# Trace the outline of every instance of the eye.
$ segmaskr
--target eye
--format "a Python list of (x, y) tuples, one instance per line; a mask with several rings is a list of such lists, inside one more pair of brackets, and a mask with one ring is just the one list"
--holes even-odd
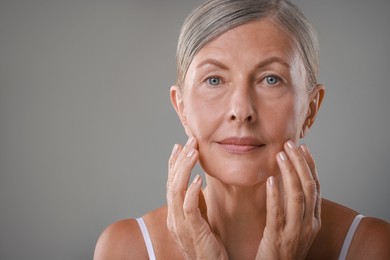
[(265, 77), (265, 79), (267, 84), (272, 86), (275, 85), (280, 82), (280, 78), (274, 75), (269, 75)]
[(212, 86), (218, 86), (220, 84), (221, 80), (220, 78), (216, 77), (210, 77), (207, 79), (207, 83)]

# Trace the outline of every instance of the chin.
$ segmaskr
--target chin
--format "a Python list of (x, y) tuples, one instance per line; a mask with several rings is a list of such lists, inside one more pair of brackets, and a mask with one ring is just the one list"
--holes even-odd
[(215, 160), (214, 161), (210, 160), (206, 161), (200, 159), (200, 164), (205, 173), (210, 176), (217, 179), (223, 183), (229, 185), (243, 187), (250, 187), (265, 182), (269, 176), (274, 175), (276, 165), (272, 166), (268, 166), (260, 165), (253, 161), (248, 162), (242, 161), (238, 162), (230, 161), (219, 163)]

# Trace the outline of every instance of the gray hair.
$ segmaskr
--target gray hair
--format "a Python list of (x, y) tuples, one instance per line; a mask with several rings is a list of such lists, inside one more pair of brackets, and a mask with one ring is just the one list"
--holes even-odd
[(290, 36), (294, 46), (298, 51), (301, 57), (306, 70), (307, 78), (307, 87), (310, 92), (317, 83), (319, 60), (317, 35), (314, 30), (301, 11), (297, 6), (287, 0), (208, 0), (194, 10), (187, 18), (183, 24), (179, 38), (176, 55), (177, 69), (177, 76), (176, 83), (182, 91), (187, 71), (194, 57), (202, 47), (225, 32), (238, 26), (255, 20), (259, 20), (265, 18), (270, 18), (273, 22)]

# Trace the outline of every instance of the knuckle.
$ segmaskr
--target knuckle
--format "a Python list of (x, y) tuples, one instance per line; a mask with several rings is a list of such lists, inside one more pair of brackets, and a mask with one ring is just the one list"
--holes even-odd
[(285, 168), (288, 173), (291, 174), (295, 171), (295, 170), (292, 164), (285, 164)]
[(318, 179), (315, 180), (317, 192), (320, 193), (320, 190), (321, 186), (319, 181), (318, 180)]
[(305, 199), (305, 197), (304, 192), (300, 191), (301, 192), (295, 192), (291, 197), (292, 200), (299, 203), (304, 203)]
[(168, 168), (171, 172), (172, 171), (177, 161), (177, 159), (172, 157), (173, 156), (171, 156), (168, 161)]
[(183, 211), (186, 216), (191, 215), (191, 214), (195, 213), (196, 208), (195, 207), (191, 205), (185, 205), (187, 204), (183, 205)]
[(174, 233), (174, 226), (172, 222), (171, 221), (167, 221), (167, 227), (169, 231), (169, 232)]
[(307, 225), (305, 229), (303, 230), (305, 235), (309, 237), (315, 237), (318, 233), (320, 229), (320, 227), (317, 222), (317, 221), (313, 220), (315, 221), (312, 221), (310, 225)]
[(167, 225), (168, 231), (172, 234), (177, 234), (176, 230), (177, 232), (177, 229), (175, 223), (173, 219), (169, 217), (168, 219), (167, 217)]
[(298, 163), (301, 164), (305, 164), (306, 162), (306, 161), (302, 155), (300, 154), (296, 154), (296, 156), (295, 156)]
[(319, 219), (316, 219), (317, 227), (318, 232), (321, 228), (322, 226), (321, 218), (317, 218)]
[(322, 203), (321, 193), (318, 193), (316, 199), (316, 205), (320, 211)]
[(272, 207), (270, 213), (271, 217), (277, 222), (275, 223), (282, 223), (284, 218), (284, 212), (281, 207), (275, 205), (275, 206)]
[(315, 232), (315, 226), (313, 221), (310, 222), (312, 223), (310, 223), (303, 228), (303, 233), (306, 234), (311, 234)]
[(183, 192), (183, 191), (174, 186), (171, 182), (167, 187), (168, 195), (172, 200), (176, 200), (175, 199), (182, 196)]
[(173, 198), (181, 196), (185, 193), (185, 190), (180, 189), (174, 186), (175, 185), (170, 185), (170, 189), (169, 189), (171, 194)]
[(168, 168), (171, 169), (174, 164), (174, 160), (172, 156), (171, 156), (168, 161)]
[(166, 184), (166, 187), (167, 191), (171, 191), (172, 189), (172, 181), (170, 180), (168, 180)]
[(312, 194), (316, 194), (317, 192), (317, 183), (313, 180), (311, 181), (306, 181), (304, 185), (305, 189), (309, 191)]

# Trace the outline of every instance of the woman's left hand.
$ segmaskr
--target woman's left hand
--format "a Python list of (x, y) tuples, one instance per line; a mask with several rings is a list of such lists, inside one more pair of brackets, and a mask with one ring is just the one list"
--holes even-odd
[(272, 175), (267, 182), (267, 215), (266, 224), (257, 254), (256, 259), (304, 259), (306, 256), (321, 226), (321, 205), (320, 188), (314, 160), (310, 153), (305, 145), (301, 145), (298, 149), (293, 142), (289, 141), (284, 145), (284, 151), (277, 154), (277, 161), (281, 171), (281, 175), (283, 183), (284, 195), (280, 192)]

